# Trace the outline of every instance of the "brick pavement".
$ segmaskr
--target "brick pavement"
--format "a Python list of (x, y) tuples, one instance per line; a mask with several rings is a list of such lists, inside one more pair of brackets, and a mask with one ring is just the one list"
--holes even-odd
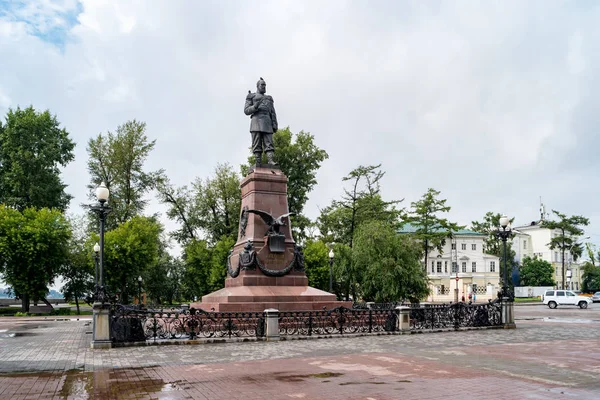
[[(299, 341), (234, 343), (187, 346), (156, 346), (94, 350), (89, 348), (90, 334), (85, 321), (56, 322), (46, 321), (27, 322), (20, 326), (12, 320), (12, 327), (2, 333), (4, 320), (0, 320), (0, 399), (149, 399), (153, 398), (190, 399), (396, 399), (483, 398), (548, 399), (563, 398), (600, 399), (600, 312), (577, 313), (568, 310), (556, 315), (562, 317), (552, 322), (540, 320), (546, 310), (527, 307), (536, 320), (518, 320), (518, 329), (347, 338)], [(22, 332), (22, 336), (6, 337), (7, 332)], [(572, 319), (587, 321), (575, 324), (563, 322)]]

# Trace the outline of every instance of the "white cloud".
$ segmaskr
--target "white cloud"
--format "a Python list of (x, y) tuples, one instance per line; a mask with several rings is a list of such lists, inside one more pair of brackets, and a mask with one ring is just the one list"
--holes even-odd
[[(331, 154), (319, 173), (319, 182), (306, 209), (313, 218), (321, 207), (341, 193), (341, 177), (359, 164), (382, 164), (387, 173), (383, 186), (386, 196), (414, 201), (431, 186), (441, 191), (453, 208), (451, 218), (465, 224), (482, 217), (487, 210), (509, 213), (521, 221), (536, 219), (540, 195), (551, 209), (593, 216), (593, 231), (599, 223), (594, 200), (598, 195), (596, 113), (600, 83), (593, 73), (598, 68), (598, 7), (544, 2), (473, 3), (469, 2), (424, 2), (268, 1), (257, 4), (230, 1), (218, 2), (90, 1), (30, 4), (19, 11), (0, 18), (0, 57), (5, 63), (0, 81), (0, 114), (9, 106), (33, 104), (36, 108), (51, 108), (77, 141), (76, 160), (64, 173), (70, 192), (76, 196), (73, 207), (86, 200), (86, 141), (132, 118), (147, 121), (149, 137), (157, 139), (157, 147), (149, 162), (149, 168), (165, 168), (175, 184), (188, 184), (197, 176), (209, 176), (217, 162), (243, 163), (249, 145), (248, 118), (241, 112), (245, 94), (262, 75), (275, 99), (281, 125), (313, 133), (318, 144)], [(38, 34), (59, 26), (68, 27), (62, 47)], [(81, 10), (73, 26), (60, 21), (72, 20), (75, 10)], [(39, 32), (29, 29), (25, 19)]]

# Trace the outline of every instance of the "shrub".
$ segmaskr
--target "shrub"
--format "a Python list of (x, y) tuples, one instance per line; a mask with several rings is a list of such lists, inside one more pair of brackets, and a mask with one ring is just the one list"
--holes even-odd
[(11, 316), (15, 315), (16, 312), (18, 312), (18, 309), (14, 308), (0, 308), (0, 316)]
[(32, 314), (25, 312), (17, 312), (13, 315), (17, 317), (31, 316)]

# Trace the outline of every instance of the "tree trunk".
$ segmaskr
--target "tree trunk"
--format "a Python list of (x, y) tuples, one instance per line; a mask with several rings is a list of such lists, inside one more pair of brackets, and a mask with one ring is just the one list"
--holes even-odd
[(77, 293), (75, 293), (75, 298), (76, 308), (77, 312), (76, 310), (77, 315), (80, 315), (80, 307), (79, 305)]
[(25, 293), (21, 295), (22, 305), (22, 312), (29, 312), (29, 295), (26, 293)]

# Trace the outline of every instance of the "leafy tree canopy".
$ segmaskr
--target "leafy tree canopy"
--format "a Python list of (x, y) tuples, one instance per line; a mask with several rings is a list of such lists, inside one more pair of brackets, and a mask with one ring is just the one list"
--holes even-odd
[(319, 229), (326, 242), (332, 242), (345, 244), (352, 248), (354, 236), (357, 228), (363, 223), (378, 220), (397, 227), (400, 211), (395, 206), (403, 200), (383, 201), (380, 192), (380, 181), (386, 173), (380, 170), (381, 165), (374, 165), (370, 166), (360, 166), (349, 173), (342, 181), (349, 183), (349, 188), (345, 188), (341, 200), (336, 200), (322, 210), (318, 220)]
[(525, 257), (520, 268), (521, 283), (525, 286), (554, 286), (554, 281), (553, 276), (554, 270), (551, 264), (547, 261), (537, 258)]
[(326, 243), (320, 240), (308, 240), (303, 250), (304, 256), (306, 274), (308, 278), (309, 286), (311, 286), (322, 290), (329, 291), (329, 280), (330, 276), (329, 263), (329, 249), (326, 244)]
[(0, 123), (0, 202), (16, 208), (22, 212), (26, 207), (66, 209), (72, 196), (68, 195), (64, 190), (66, 186), (60, 178), (60, 166), (64, 167), (74, 159), (73, 151), (75, 144), (69, 137), (68, 133), (64, 128), (60, 128), (60, 123), (48, 110), (39, 113), (31, 106), (25, 109), (18, 108), (14, 110), (10, 109), (6, 115), (5, 124)]
[(61, 267), (68, 259), (67, 244), (72, 234), (68, 222), (58, 210), (27, 208), (21, 212), (13, 208), (0, 204), (0, 273), (2, 277), (11, 287), (14, 294), (23, 300), (23, 311), (28, 311), (30, 299), (36, 301), (44, 299), (48, 291), (48, 287), (53, 283), (59, 272)]
[(155, 187), (164, 174), (163, 170), (149, 172), (144, 170), (144, 164), (148, 156), (155, 146), (156, 140), (151, 141), (146, 137), (146, 123), (133, 120), (118, 126), (115, 133), (109, 132), (105, 135), (100, 134), (95, 138), (90, 139), (87, 146), (88, 156), (88, 171), (91, 177), (89, 186), (91, 198), (95, 199), (95, 190), (100, 183), (104, 181), (110, 192), (109, 204), (112, 209), (111, 218), (107, 220), (108, 229), (111, 229), (135, 216), (141, 215), (147, 203), (146, 194)]
[[(112, 292), (120, 293), (123, 302), (127, 302), (130, 296), (137, 294), (138, 286), (138, 277), (141, 276), (147, 282), (148, 272), (158, 261), (164, 250), (161, 240), (162, 225), (153, 218), (140, 216), (136, 216), (105, 234), (105, 241), (104, 280)], [(98, 241), (97, 236), (91, 239)]]
[(237, 235), (241, 205), (240, 177), (229, 164), (220, 164), (216, 167), (214, 176), (203, 180), (198, 177), (189, 190), (186, 186), (176, 188), (165, 180), (161, 182), (158, 189), (161, 196), (161, 200), (168, 205), (169, 209), (167, 213), (168, 217), (178, 222), (181, 226), (173, 234), (177, 241), (184, 244), (201, 239), (205, 239), (212, 244), (216, 243), (224, 236), (237, 240)]
[(353, 260), (356, 270), (362, 271), (361, 287), (365, 301), (390, 302), (408, 299), (414, 302), (426, 297), (429, 291), (427, 283), (427, 276), (420, 263), (421, 254), (418, 247), (410, 237), (399, 235), (391, 226), (380, 221), (374, 221), (363, 224), (358, 230), (355, 245), (353, 249)]
[(562, 257), (562, 287), (565, 287), (565, 253), (570, 253), (575, 261), (581, 256), (583, 249), (583, 245), (577, 242), (578, 239), (585, 231), (580, 227), (589, 225), (589, 219), (582, 216), (568, 216), (555, 210), (551, 210), (558, 220), (550, 221), (544, 221), (542, 226), (549, 229), (557, 231), (558, 234), (554, 235), (548, 245), (550, 249), (559, 249)]
[(427, 257), (430, 252), (435, 249), (441, 252), (445, 244), (446, 239), (451, 238), (453, 231), (457, 231), (464, 228), (464, 226), (460, 226), (439, 215), (450, 211), (451, 207), (446, 205), (446, 199), (439, 199), (440, 192), (430, 188), (422, 197), (419, 201), (411, 203), (411, 209), (405, 219), (405, 221), (417, 229), (413, 236), (422, 243), (423, 254), (425, 258), (425, 265), (427, 265)]

